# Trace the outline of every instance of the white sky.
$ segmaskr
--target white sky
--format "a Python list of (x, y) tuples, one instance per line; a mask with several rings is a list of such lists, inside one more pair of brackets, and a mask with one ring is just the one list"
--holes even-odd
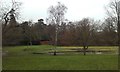
[(93, 18), (97, 20), (99, 19), (103, 19), (106, 15), (105, 6), (109, 4), (108, 3), (111, 1), (109, 0), (17, 0), (21, 2), (22, 2), (21, 12), (22, 20), (23, 21), (27, 20), (31, 20), (36, 21), (41, 18), (45, 19), (49, 16), (48, 15), (47, 11), (50, 6), (53, 5), (57, 4), (57, 2), (60, 2), (64, 4), (68, 9), (66, 15), (65, 13), (65, 18), (71, 21), (81, 20), (82, 18), (87, 17)]

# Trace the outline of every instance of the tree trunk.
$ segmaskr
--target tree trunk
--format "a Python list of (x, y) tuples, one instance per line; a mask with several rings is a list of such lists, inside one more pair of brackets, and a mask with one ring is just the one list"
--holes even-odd
[(56, 51), (58, 38), (58, 24), (56, 24), (56, 28), (55, 35), (55, 42), (54, 46), (55, 44), (54, 53), (54, 57), (56, 55)]
[(83, 50), (85, 56), (86, 54), (86, 50), (88, 49), (88, 45), (83, 46)]
[(86, 46), (83, 46), (83, 50), (85, 56), (86, 54)]
[(118, 29), (118, 40), (119, 52), (119, 56), (120, 54), (120, 16), (118, 14), (118, 25), (117, 23)]
[(56, 56), (56, 51), (54, 51), (54, 56)]
[(30, 41), (30, 45), (32, 45), (32, 41)]

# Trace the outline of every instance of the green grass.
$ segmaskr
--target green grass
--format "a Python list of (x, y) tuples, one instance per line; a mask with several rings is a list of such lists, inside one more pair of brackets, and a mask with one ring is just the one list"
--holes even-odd
[[(95, 54), (89, 54), (85, 56), (82, 54), (67, 54), (59, 55), (55, 56), (47, 54), (31, 54), (34, 52), (46, 52), (44, 53), (50, 52), (52, 48), (54, 48), (53, 46), (47, 45), (43, 45), (39, 46), (23, 46), (7, 47), (3, 48), (3, 52), (6, 52), (6, 54), (7, 55), (3, 56), (3, 69), (6, 70), (117, 70), (118, 68), (118, 56), (114, 54), (103, 54), (99, 55)], [(105, 48), (115, 51), (117, 51), (117, 47), (114, 48), (116, 49), (111, 49), (114, 47), (110, 46), (112, 47), (105, 47), (101, 46), (100, 48), (98, 47), (90, 47), (95, 49), (99, 48), (97, 49), (107, 49)], [(61, 50), (68, 50), (73, 47), (66, 48), (64, 47), (60, 47), (59, 46), (58, 51)]]

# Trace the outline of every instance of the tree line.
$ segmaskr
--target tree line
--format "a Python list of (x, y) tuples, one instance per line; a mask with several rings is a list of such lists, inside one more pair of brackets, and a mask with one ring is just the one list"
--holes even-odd
[[(62, 45), (69, 46), (73, 45), (76, 46), (76, 45), (78, 46), (86, 44), (89, 45), (117, 45), (118, 40), (117, 36), (116, 25), (114, 25), (110, 18), (105, 19), (105, 21), (104, 22), (96, 21), (92, 20), (94, 19), (87, 18), (83, 18), (82, 20), (74, 22), (62, 22), (61, 25), (58, 26), (58, 40), (57, 45)], [(4, 45), (16, 45), (27, 44), (34, 41), (47, 40), (51, 41), (50, 42), (50, 44), (54, 44), (55, 40), (55, 24), (45, 24), (43, 19), (39, 19), (38, 22), (32, 23), (34, 22), (28, 21), (27, 21), (20, 23), (14, 22), (16, 23), (14, 25), (12, 19), (6, 27), (7, 32), (3, 32), (3, 38), (2, 36), (3, 44)]]
[[(84, 18), (78, 21), (73, 21), (75, 22), (69, 21), (64, 19), (64, 15), (67, 9), (68, 8), (64, 5), (60, 3), (58, 3), (58, 6), (51, 6), (48, 10), (50, 15), (47, 20), (47, 23), (45, 24), (43, 19), (38, 19), (38, 22), (26, 21), (21, 23), (17, 22), (15, 14), (16, 9), (15, 11), (14, 7), (10, 9), (11, 10), (4, 14), (3, 15), (2, 19), (1, 17), (2, 30), (2, 44), (5, 45), (24, 45), (31, 44), (29, 45), (35, 44), (39, 44), (39, 41), (46, 40), (50, 41), (51, 46), (52, 45), (57, 44), (55, 45), (68, 46), (85, 46), (86, 49), (88, 47), (86, 46), (95, 45), (114, 45), (118, 45), (119, 38), (118, 35), (118, 25), (119, 27), (118, 18), (120, 17), (117, 17), (109, 13), (109, 16), (102, 21), (98, 20), (95, 20), (91, 18)], [(113, 6), (115, 5), (113, 3), (113, 5), (111, 4)], [(57, 38), (57, 42), (56, 44), (56, 40)], [(111, 9), (115, 10), (113, 8)], [(65, 20), (62, 20), (63, 19)]]

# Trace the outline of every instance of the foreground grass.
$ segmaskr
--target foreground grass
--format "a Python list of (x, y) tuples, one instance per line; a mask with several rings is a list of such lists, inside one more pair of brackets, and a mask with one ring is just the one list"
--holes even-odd
[(44, 46), (33, 46), (29, 47), (25, 46), (12, 47), (8, 47), (3, 49), (4, 53), (6, 51), (8, 52), (7, 55), (3, 56), (3, 69), (6, 70), (117, 70), (118, 68), (118, 56), (116, 55), (110, 55), (106, 54), (108, 55), (103, 54), (99, 55), (91, 54), (84, 56), (81, 54), (72, 54), (66, 55), (66, 54), (54, 56), (52, 55), (46, 54), (40, 55), (42, 54), (32, 54), (32, 52), (37, 52), (35, 51), (42, 52), (46, 52), (50, 50), (50, 49), (54, 47), (52, 46), (46, 46), (42, 45)]

